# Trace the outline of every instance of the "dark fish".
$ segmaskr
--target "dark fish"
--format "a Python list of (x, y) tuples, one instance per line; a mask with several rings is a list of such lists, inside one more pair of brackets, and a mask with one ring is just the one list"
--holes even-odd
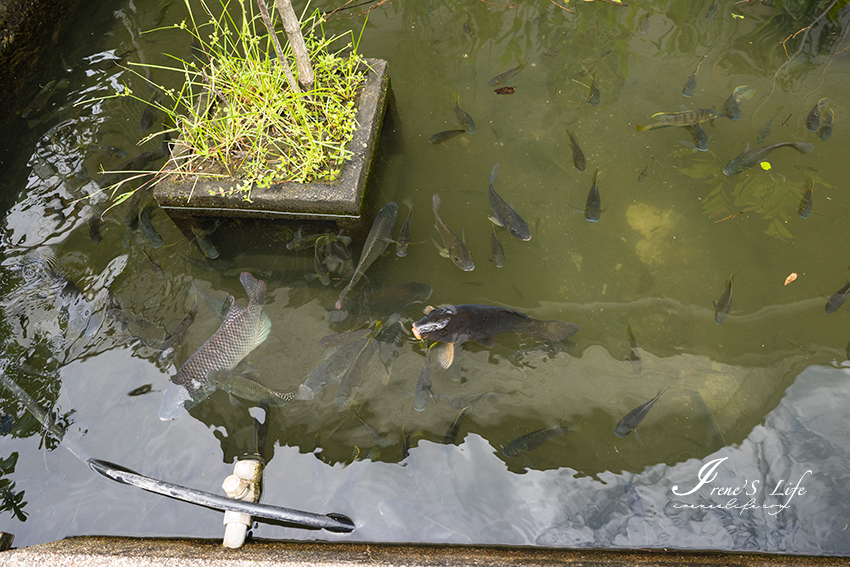
[(377, 323), (374, 331), (365, 337), (366, 341), (342, 376), (337, 391), (334, 402), (338, 406), (342, 406), (351, 398), (353, 390), (362, 380), (371, 361), (380, 349), (378, 338), (384, 331), (397, 323), (400, 317), (395, 313), (385, 324)]
[(714, 0), (710, 6), (705, 16), (705, 17), (710, 20), (714, 20), (718, 9), (718, 5), (717, 0)]
[(808, 154), (813, 148), (812, 143), (798, 142), (785, 142), (772, 144), (761, 148), (747, 149), (739, 155), (731, 160), (723, 169), (724, 175), (734, 175), (763, 161), (769, 153), (778, 148), (786, 146), (790, 147), (802, 154)]
[(587, 65), (583, 65), (577, 76), (580, 77), (590, 74), (595, 68), (598, 63), (606, 56), (612, 52), (612, 49), (608, 49), (602, 54), (594, 59), (589, 63)]
[(141, 198), (141, 191), (137, 189), (133, 191), (132, 195), (126, 199), (127, 207), (125, 213), (125, 224), (131, 231), (135, 231), (138, 227)]
[(502, 85), (510, 79), (517, 74), (525, 67), (525, 63), (521, 63), (521, 64), (492, 78), (487, 84), (492, 87)]
[(631, 433), (646, 416), (652, 407), (658, 400), (662, 394), (670, 388), (662, 388), (654, 398), (632, 410), (623, 417), (618, 423), (614, 431), (618, 437), (623, 437)]
[(473, 134), (476, 132), (476, 127), (474, 122), (470, 115), (463, 109), (459, 105), (459, 99), (457, 93), (454, 94), (456, 116), (459, 124), (465, 128), (468, 133)]
[(391, 234), (396, 222), (398, 207), (395, 202), (389, 201), (377, 214), (363, 247), (360, 259), (350, 282), (341, 292), (338, 300), (335, 305), (336, 309), (341, 309), (343, 300), (347, 294), (359, 280), (371, 265), (386, 249), (391, 240)]
[(598, 86), (596, 73), (594, 73), (592, 77), (591, 85), (589, 90), (589, 94), (586, 102), (594, 106), (598, 105), (600, 101), (600, 91)]
[(650, 20), (651, 14), (647, 13), (641, 20), (639, 26), (639, 31), (644, 34), (648, 32), (650, 24)]
[(807, 219), (811, 211), (813, 202), (812, 199), (812, 194), (814, 186), (814, 182), (812, 178), (809, 178), (806, 182), (804, 193), (798, 208), (798, 213), (801, 218)]
[(495, 88), (495, 93), (498, 94), (507, 95), (514, 94), (515, 90), (515, 87), (511, 86), (506, 86), (504, 87), (500, 87), (496, 89)]
[(163, 400), (159, 415), (162, 420), (174, 419), (180, 415), (182, 411), (190, 409), (207, 397), (216, 388), (208, 379), (209, 373), (219, 370), (233, 370), (239, 362), (267, 338), (271, 328), (271, 322), (262, 311), (265, 302), (266, 290), (265, 283), (256, 279), (249, 273), (243, 271), (240, 280), (249, 298), (248, 305), (244, 308), (237, 305), (233, 296), (228, 296), (229, 309), (221, 326), (180, 368), (163, 395)]
[(399, 257), (403, 257), (407, 255), (411, 236), (412, 216), (413, 206), (411, 198), (406, 198), (404, 204), (408, 206), (409, 212), (400, 230), (396, 247), (396, 255)]
[(198, 311), (197, 301), (193, 301), (192, 305), (190, 309), (180, 322), (167, 334), (163, 340), (158, 357), (161, 360), (167, 358), (173, 351), (176, 345), (180, 344), (188, 329), (194, 321)]
[(495, 225), (493, 228), (491, 235), (491, 253), (487, 260), (495, 263), (496, 268), (504, 267), (505, 263), (505, 254), (502, 246), (495, 232)]
[(127, 395), (133, 397), (143, 395), (152, 392), (152, 384), (145, 384), (130, 391)]
[(101, 230), (102, 221), (101, 212), (96, 211), (90, 215), (87, 222), (89, 230), (89, 235), (92, 241), (96, 244), (100, 243), (102, 239)]
[(159, 115), (159, 110), (156, 105), (158, 105), (160, 100), (160, 91), (156, 88), (146, 105), (141, 117), (140, 124), (141, 130), (145, 131), (151, 128)]
[(219, 252), (213, 244), (208, 239), (208, 233), (198, 228), (192, 227), (191, 230), (195, 236), (195, 240), (199, 248), (206, 257), (211, 259), (215, 259), (219, 256)]
[(839, 291), (830, 296), (825, 306), (826, 313), (830, 314), (836, 312), (844, 303), (850, 293), (850, 281), (848, 281), (846, 285), (842, 287)]
[(833, 128), (834, 112), (831, 108), (827, 108), (822, 112), (820, 124), (817, 130), (817, 134), (824, 142), (828, 140), (831, 135)]
[(580, 329), (577, 325), (555, 320), (538, 320), (518, 311), (504, 307), (476, 304), (450, 306), (432, 310), (412, 326), (413, 334), (420, 340), (429, 340), (446, 343), (437, 356), (442, 368), (449, 368), (454, 358), (454, 347), (468, 341), (476, 341), (488, 348), (495, 344), (495, 336), (505, 332), (516, 332), (538, 337), (549, 343), (557, 343), (575, 334)]
[(127, 157), (127, 152), (114, 146), (95, 144), (88, 144), (82, 146), (85, 150), (98, 153), (116, 159), (123, 159)]
[(438, 209), (440, 205), (440, 198), (438, 194), (434, 194), (432, 201), (435, 218), (435, 226), (442, 239), (443, 247), (440, 247), (435, 241), (435, 246), (440, 250), (440, 254), (451, 259), (456, 266), (465, 271), (472, 271), (474, 268), (474, 263), (471, 257), (471, 253), (463, 241), (456, 236), (443, 222), (438, 213)]
[(165, 0), (161, 8), (155, 16), (151, 23), (151, 27), (154, 28), (158, 27), (162, 22), (164, 18), (166, 13), (173, 2), (173, 0)]
[(599, 169), (597, 168), (594, 175), (589, 193), (587, 198), (585, 212), (585, 218), (590, 222), (598, 222), (600, 217), (601, 209), (601, 198), (597, 184)]
[(443, 440), (443, 445), (454, 445), (456, 444), (461, 424), (465, 416), (471, 408), (467, 406), (462, 408), (444, 435)]
[(771, 132), (773, 123), (778, 115), (782, 110), (784, 106), (777, 106), (775, 113), (760, 129), (758, 134), (757, 143), (762, 144), (767, 138)]
[(428, 141), (432, 144), (439, 144), (451, 139), (468, 131), (461, 129), (454, 129), (452, 130), (442, 131), (431, 136)]
[(314, 264), (315, 274), (320, 282), (321, 283), (326, 286), (330, 284), (331, 280), (330, 273), (324, 262), (320, 257), (320, 251), (325, 250), (325, 241), (327, 237), (323, 236), (315, 241), (314, 248)]
[(56, 90), (63, 88), (68, 88), (70, 83), (68, 79), (63, 79), (61, 80), (53, 80), (47, 83), (36, 96), (30, 104), (25, 107), (21, 113), (21, 118), (27, 118), (32, 115), (38, 114), (42, 109)]
[(317, 394), (329, 383), (339, 379), (350, 367), (364, 347), (372, 338), (372, 330), (367, 334), (351, 341), (330, 352), (308, 375), (303, 385), (312, 397)]
[(650, 117), (652, 123), (648, 126), (636, 125), (637, 131), (643, 131), (671, 126), (686, 126), (695, 124), (714, 119), (718, 116), (717, 111), (708, 109), (700, 109), (671, 113), (656, 113)]
[(742, 86), (736, 87), (731, 95), (726, 100), (723, 107), (724, 113), (730, 120), (738, 120), (740, 117), (740, 111), (739, 104), (744, 100), (748, 100), (752, 99), (757, 89), (743, 84)]
[(707, 135), (706, 133), (699, 123), (685, 127), (692, 135), (696, 149), (700, 151), (707, 151), (708, 149)]
[(151, 217), (153, 212), (158, 206), (156, 203), (151, 203), (142, 210), (139, 214), (139, 227), (146, 239), (150, 241), (155, 248), (162, 246), (164, 242), (162, 238), (153, 226)]
[(638, 182), (642, 182), (647, 178), (648, 174), (649, 167), (650, 167), (654, 160), (654, 156), (651, 156), (650, 160), (646, 167), (642, 170), (638, 177)]
[(493, 184), (496, 178), (498, 171), (499, 165), (497, 162), (492, 169), (489, 181), (489, 200), (493, 211), (495, 215), (495, 220), (492, 216), (490, 220), (506, 229), (512, 236), (523, 241), (527, 241), (531, 239), (531, 235), (527, 224), (514, 209), (505, 202), (495, 191)]
[(640, 355), (638, 351), (638, 347), (636, 339), (629, 325), (627, 325), (627, 331), (630, 343), (630, 354), (628, 360), (631, 362), (636, 374), (641, 374), (642, 368), (642, 363)]
[(502, 450), (502, 454), (507, 457), (519, 457), (537, 448), (550, 439), (569, 433), (582, 431), (582, 419), (569, 426), (564, 426), (563, 420), (553, 426), (535, 431), (522, 436), (504, 446)]
[(811, 110), (807, 116), (805, 123), (808, 130), (814, 132), (818, 130), (823, 110), (828, 106), (828, 98), (821, 98), (818, 102)]
[(299, 227), (289, 238), (289, 242), (287, 242), (286, 247), (288, 250), (299, 251), (313, 248), (317, 239), (322, 237), (326, 237), (328, 243), (341, 242), (347, 246), (352, 242), (350, 237), (327, 232), (308, 235), (302, 235), (302, 231), (303, 227)]
[(732, 293), (732, 284), (735, 274), (732, 274), (726, 284), (725, 290), (720, 299), (716, 302), (714, 302), (715, 312), (715, 321), (717, 325), (722, 324), (729, 313), (731, 307)]
[(431, 296), (433, 289), (430, 285), (416, 282), (407, 283), (381, 288), (361, 295), (350, 301), (345, 302), (342, 311), (355, 317), (383, 318), (392, 314), (403, 312), (405, 308), (415, 303), (423, 303)]
[(433, 373), (433, 364), (430, 358), (430, 347), (426, 352), (425, 361), (417, 382), (414, 403), (414, 408), (418, 413), (424, 410), (431, 396), (431, 389)]
[(697, 85), (697, 75), (701, 64), (708, 55), (702, 57), (692, 73), (687, 80), (682, 92), (683, 96), (690, 98), (694, 92)]
[(585, 157), (578, 143), (575, 133), (568, 129), (566, 131), (570, 139), (573, 155), (574, 166), (580, 171), (584, 171), (586, 167), (586, 162)]
[(303, 383), (297, 391), (285, 393), (272, 389), (249, 377), (249, 375), (225, 369), (210, 371), (207, 375), (208, 381), (217, 388), (222, 390), (236, 397), (255, 403), (264, 401), (271, 406), (279, 406), (295, 400), (307, 400), (312, 398), (311, 394), (306, 390)]

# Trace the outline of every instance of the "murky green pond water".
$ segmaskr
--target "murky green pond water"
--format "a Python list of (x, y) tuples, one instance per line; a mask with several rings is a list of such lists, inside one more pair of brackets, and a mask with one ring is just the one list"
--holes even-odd
[[(581, 330), (555, 353), (534, 336), (502, 334), (493, 348), (465, 344), (449, 370), (435, 369), (431, 397), (422, 412), (413, 407), (426, 350), (409, 332), (426, 304), (410, 304), (401, 313), (404, 337), (361, 381), (349, 406), (337, 406), (335, 382), (305, 401), (270, 409), (263, 502), (353, 518), (358, 529), (346, 537), (259, 523), (256, 537), (439, 543), (707, 549), (848, 555), (850, 406), (846, 347), (850, 334), (847, 309), (826, 313), (826, 300), (848, 281), (846, 164), (850, 10), (841, 1), (805, 35), (780, 43), (819, 15), (826, 3), (794, 22), (768, 6), (721, 3), (710, 20), (712, 1), (569, 4), (575, 15), (545, 1), (503, 6), (482, 2), (385, 2), (370, 12), (360, 51), (389, 62), (398, 121), (396, 136), (383, 141), (368, 198), (373, 212), (389, 201), (413, 203), (413, 237), (408, 257), (381, 256), (350, 296), (413, 281), (431, 286), (430, 306), (478, 303), (512, 307), (537, 318), (575, 322)], [(118, 2), (87, 15), (72, 45), (36, 71), (41, 81), (69, 79), (36, 117), (46, 121), (2, 135), (19, 148), (3, 173), (4, 371), (57, 418), (66, 438), (92, 455), (171, 482), (217, 493), (234, 460), (258, 451), (251, 406), (219, 390), (174, 422), (157, 418), (163, 393), (181, 365), (222, 323), (200, 299), (196, 318), (170, 356), (160, 356), (159, 342), (192, 310), (193, 296), (248, 301), (237, 276), (247, 270), (266, 283), (271, 334), (247, 359), (263, 384), (281, 391), (294, 391), (329, 353), (317, 340), (375, 320), (372, 310), (338, 322), (333, 307), (345, 280), (326, 287), (303, 276), (314, 271), (312, 250), (292, 252), (276, 224), (225, 222), (208, 236), (221, 255), (213, 261), (160, 210), (152, 221), (165, 243), (158, 247), (125, 223), (126, 203), (105, 214), (98, 244), (91, 239), (88, 218), (108, 203), (93, 178), (121, 161), (86, 149), (86, 144), (111, 144), (133, 154), (158, 147), (158, 139), (139, 147), (142, 104), (114, 98), (68, 112), (71, 103), (109, 94), (125, 85), (145, 93), (145, 81), (109, 61), (129, 51), (126, 61), (166, 65), (166, 53), (189, 57), (189, 37), (175, 29), (146, 34), (165, 4)], [(0, 410), (1, 528), (26, 545), (82, 534), (221, 537), (221, 515), (100, 479), (49, 435), (10, 393), (4, 390)], [(494, 163), (501, 164), (495, 188), (527, 220), (533, 237), (526, 242), (498, 233), (507, 258), (502, 269), (489, 262), (491, 229), (487, 181)], [(638, 132), (654, 113), (715, 108), (721, 116), (704, 125), (709, 150), (697, 152), (690, 132), (678, 127)], [(430, 201), (441, 194), (440, 214), (449, 228), (464, 235), (476, 268), (465, 273), (437, 253)], [(776, 116), (766, 143), (809, 142), (810, 154), (780, 147), (760, 165), (730, 177), (721, 171)], [(553, 438), (523, 455), (507, 458), (501, 450), (516, 438), (560, 422), (582, 422), (582, 430)], [(835, 129), (826, 143), (806, 128), (806, 117), (821, 98), (829, 98)], [(439, 146), (427, 142), (437, 132), (457, 128), (453, 93), (478, 127)], [(633, 435), (615, 436), (618, 420), (668, 387)], [(363, 27), (362, 8), (336, 13), (325, 26), (330, 34)], [(585, 202), (597, 167), (602, 210), (599, 223), (584, 220)], [(739, 121), (723, 116), (726, 99), (742, 84), (757, 90), (741, 100)], [(718, 326), (713, 302), (720, 301), (731, 274), (735, 274), (730, 315)], [(514, 94), (496, 94), (490, 79), (523, 64), (508, 83)], [(812, 212), (805, 220), (797, 213), (808, 178), (814, 181)], [(576, 132), (588, 168), (575, 169), (567, 129)], [(163, 25), (180, 23), (187, 9), (176, 2), (164, 12)], [(681, 92), (698, 63), (697, 87), (688, 99)], [(174, 87), (180, 79), (155, 71), (153, 78)], [(599, 104), (587, 103), (592, 81), (599, 89)]]

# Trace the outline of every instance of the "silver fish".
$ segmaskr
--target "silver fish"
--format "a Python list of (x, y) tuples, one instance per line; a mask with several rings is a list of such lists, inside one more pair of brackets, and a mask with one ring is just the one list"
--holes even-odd
[(255, 279), (249, 272), (242, 272), (240, 280), (249, 298), (248, 305), (244, 308), (237, 305), (233, 296), (228, 296), (229, 309), (221, 326), (180, 368), (163, 395), (163, 400), (159, 415), (162, 420), (176, 419), (184, 410), (189, 410), (208, 396), (217, 387), (207, 378), (210, 373), (219, 370), (233, 370), (239, 362), (267, 338), (271, 329), (271, 322), (262, 311), (265, 302), (266, 290), (265, 282)]
[(403, 257), (407, 255), (411, 237), (412, 217), (413, 206), (411, 198), (406, 198), (404, 204), (408, 206), (409, 212), (400, 230), (397, 242), (396, 251), (396, 255), (399, 257)]
[(435, 241), (435, 246), (440, 250), (440, 254), (451, 259), (456, 266), (465, 271), (472, 271), (474, 267), (470, 252), (465, 243), (454, 234), (443, 222), (438, 213), (440, 202), (440, 198), (438, 194), (434, 194), (433, 199), (433, 210), (435, 217), (435, 225), (441, 237), (444, 246), (440, 247)]
[(505, 254), (502, 246), (495, 232), (495, 226), (493, 226), (493, 230), (491, 234), (491, 253), (488, 260), (494, 262), (495, 266), (498, 268), (504, 267), (505, 263)]
[(396, 221), (398, 207), (395, 202), (389, 201), (378, 213), (368, 234), (362, 250), (360, 259), (350, 282), (342, 291), (335, 305), (336, 309), (341, 309), (344, 298), (363, 275), (368, 268), (386, 249), (391, 240), (390, 236)]
[(284, 393), (270, 388), (251, 378), (246, 374), (236, 372), (232, 370), (217, 370), (207, 373), (208, 380), (218, 388), (236, 397), (256, 403), (263, 401), (267, 402), (270, 406), (279, 406), (295, 400), (308, 400), (312, 398), (312, 393), (302, 384), (297, 391)]
[(619, 437), (623, 437), (631, 433), (646, 416), (653, 406), (658, 400), (662, 394), (666, 392), (669, 388), (664, 388), (659, 391), (655, 397), (634, 409), (627, 414), (620, 420), (615, 428), (615, 434)]
[(493, 167), (489, 181), (489, 197), (490, 203), (495, 215), (495, 220), (492, 216), (490, 220), (506, 229), (512, 236), (523, 241), (527, 241), (531, 239), (530, 231), (527, 224), (515, 210), (511, 207), (496, 193), (493, 185), (498, 172), (499, 165), (497, 162)]

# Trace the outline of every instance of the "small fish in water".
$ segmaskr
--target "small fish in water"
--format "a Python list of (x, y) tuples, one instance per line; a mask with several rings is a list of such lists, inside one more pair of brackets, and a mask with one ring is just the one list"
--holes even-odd
[(464, 417), (471, 410), (470, 406), (466, 406), (460, 410), (456, 417), (445, 433), (443, 439), (443, 445), (451, 446), (456, 444), (461, 425)]
[(817, 134), (824, 142), (828, 140), (831, 135), (833, 128), (834, 112), (831, 108), (827, 108), (822, 112), (820, 124), (817, 130)]
[(695, 146), (698, 151), (708, 151), (708, 142), (706, 133), (699, 123), (693, 125), (684, 127), (692, 134)]
[(566, 131), (570, 139), (573, 155), (574, 166), (580, 171), (584, 171), (586, 167), (586, 162), (585, 157), (578, 143), (575, 133), (568, 129)]
[(215, 259), (219, 257), (219, 252), (213, 244), (208, 239), (208, 233), (201, 229), (192, 227), (191, 230), (195, 236), (195, 240), (203, 254), (208, 258)]
[(130, 391), (127, 395), (133, 397), (143, 395), (152, 392), (152, 384), (145, 384)]
[(637, 125), (636, 130), (643, 131), (672, 126), (687, 126), (711, 120), (718, 116), (717, 111), (709, 109), (699, 109), (672, 113), (656, 113), (649, 118), (653, 123), (647, 126)]
[(280, 406), (295, 400), (306, 400), (311, 399), (312, 395), (303, 384), (296, 391), (285, 393), (274, 390), (249, 377), (251, 373), (239, 373), (232, 370), (215, 370), (207, 373), (207, 378), (212, 385), (236, 397), (255, 403), (264, 401), (271, 406)]
[(808, 130), (814, 132), (818, 130), (820, 123), (822, 111), (828, 106), (828, 98), (821, 98), (818, 102), (811, 110), (808, 114), (805, 123)]
[(472, 118), (464, 109), (459, 106), (459, 99), (457, 93), (454, 93), (455, 109), (456, 116), (459, 124), (465, 128), (468, 133), (473, 134), (476, 132), (476, 127)]
[(492, 78), (488, 83), (489, 86), (493, 87), (502, 85), (521, 71), (525, 67), (525, 63), (521, 63), (521, 64)]
[(772, 144), (761, 148), (747, 149), (739, 155), (731, 160), (723, 169), (723, 173), (728, 176), (737, 174), (763, 161), (769, 153), (778, 148), (786, 146), (790, 147), (802, 154), (808, 154), (814, 147), (811, 143), (799, 142), (785, 142)]
[(716, 16), (716, 13), (718, 9), (718, 4), (717, 0), (714, 0), (707, 11), (705, 18), (710, 20), (714, 20)]
[(669, 388), (662, 388), (654, 398), (642, 404), (624, 416), (618, 423), (614, 431), (618, 437), (624, 437), (633, 431), (645, 417), (652, 407), (658, 400), (662, 394), (666, 392)]
[(741, 85), (743, 86), (736, 87), (731, 95), (727, 99), (724, 104), (723, 110), (725, 115), (732, 120), (739, 120), (740, 116), (740, 110), (739, 106), (742, 101), (752, 99), (757, 90), (755, 87), (750, 87), (746, 85)]
[(337, 310), (341, 309), (343, 300), (369, 267), (386, 249), (388, 245), (392, 241), (390, 237), (396, 221), (398, 208), (396, 202), (390, 201), (378, 212), (368, 235), (364, 243), (360, 259), (350, 282), (341, 292), (335, 306)]
[(322, 284), (326, 286), (330, 284), (331, 280), (330, 273), (324, 262), (320, 256), (320, 251), (325, 249), (325, 241), (326, 237), (323, 236), (315, 241), (314, 248), (314, 263), (315, 275)]
[(489, 199), (495, 218), (491, 217), (490, 220), (506, 229), (512, 236), (523, 241), (527, 241), (531, 239), (530, 231), (526, 223), (514, 209), (510, 206), (496, 193), (493, 185), (498, 173), (499, 165), (497, 162), (493, 167), (489, 181)]
[(718, 302), (714, 302), (715, 312), (715, 321), (718, 325), (723, 323), (729, 313), (731, 307), (732, 293), (732, 283), (736, 274), (732, 274), (726, 284), (725, 290)]
[(140, 127), (142, 131), (146, 131), (152, 127), (159, 115), (159, 110), (156, 105), (158, 105), (160, 100), (160, 91), (156, 88), (147, 103), (140, 120)]
[(127, 207), (125, 214), (125, 224), (131, 231), (135, 231), (138, 227), (141, 198), (141, 191), (137, 188), (130, 197), (126, 199)]
[(96, 244), (100, 243), (102, 239), (101, 230), (102, 222), (101, 213), (100, 211), (96, 211), (90, 215), (87, 222), (89, 229), (89, 235), (92, 241)]
[[(425, 302), (431, 296), (433, 289), (430, 285), (416, 282), (409, 282), (375, 290), (361, 295), (350, 301), (344, 302), (342, 310), (331, 314), (341, 313), (355, 317), (367, 317), (371, 319), (378, 319), (386, 317), (394, 313), (400, 313), (412, 304)], [(345, 317), (333, 320), (335, 322), (343, 321)]]
[(510, 458), (522, 456), (531, 451), (537, 448), (550, 439), (569, 433), (582, 431), (582, 419), (569, 426), (565, 426), (562, 420), (553, 426), (535, 431), (522, 436), (504, 446), (502, 450), (503, 455)]
[(428, 141), (432, 144), (440, 144), (445, 142), (468, 131), (461, 129), (454, 129), (437, 133), (431, 136)]
[(95, 144), (88, 144), (79, 146), (83, 149), (113, 158), (118, 159), (123, 159), (127, 157), (127, 152), (119, 148), (114, 146)]
[(70, 84), (68, 79), (63, 79), (61, 80), (53, 80), (46, 84), (36, 96), (33, 100), (21, 113), (21, 118), (27, 118), (40, 112), (57, 89), (68, 88)]
[(438, 194), (434, 194), (432, 201), (435, 218), (435, 226), (442, 239), (443, 247), (434, 242), (442, 256), (449, 257), (457, 267), (465, 271), (472, 271), (474, 268), (474, 263), (471, 257), (471, 253), (463, 241), (456, 236), (443, 222), (438, 213), (438, 209), (440, 205), (440, 198)]
[(692, 73), (687, 80), (682, 92), (683, 96), (690, 98), (693, 94), (697, 85), (697, 75), (701, 64), (708, 55), (704, 55), (699, 62)]
[(155, 203), (151, 203), (139, 213), (139, 227), (146, 239), (150, 241), (155, 248), (162, 246), (164, 242), (161, 236), (156, 230), (152, 223), (152, 213), (159, 206)]
[(825, 306), (826, 313), (830, 314), (836, 312), (844, 303), (850, 293), (850, 281), (848, 281), (846, 285), (842, 287), (839, 291), (830, 296)]
[(407, 255), (410, 242), (411, 234), (413, 204), (411, 199), (407, 198), (403, 203), (409, 208), (409, 212), (400, 230), (396, 246), (396, 253), (397, 257), (403, 257)]
[(649, 163), (646, 166), (641, 172), (638, 177), (638, 182), (642, 182), (647, 178), (649, 169), (652, 164), (654, 160), (654, 156), (651, 156)]
[(589, 94), (586, 102), (591, 105), (594, 106), (598, 105), (600, 101), (600, 92), (597, 80), (596, 72), (592, 76), (591, 87), (590, 85)]
[(502, 246), (496, 234), (495, 226), (494, 224), (491, 236), (491, 253), (488, 260), (494, 263), (497, 268), (505, 267), (505, 254)]
[(638, 347), (636, 339), (629, 325), (627, 325), (627, 331), (630, 343), (630, 354), (627, 360), (631, 362), (636, 374), (641, 374), (642, 370), (642, 363), (640, 355), (638, 351)]
[(579, 78), (592, 73), (598, 63), (606, 56), (612, 52), (612, 49), (608, 49), (602, 54), (594, 59), (586, 65), (584, 65), (577, 75)]
[(424, 410), (431, 396), (431, 389), (433, 373), (433, 364), (430, 357), (430, 347), (426, 352), (425, 362), (419, 376), (416, 387), (414, 403), (414, 408), (418, 413)]
[(221, 326), (180, 368), (163, 395), (163, 400), (159, 415), (160, 419), (165, 420), (176, 419), (182, 412), (190, 409), (202, 401), (217, 387), (209, 381), (209, 374), (218, 370), (233, 370), (238, 364), (244, 358), (267, 338), (271, 329), (271, 321), (262, 311), (265, 303), (266, 291), (265, 283), (256, 279), (248, 272), (243, 272), (240, 279), (249, 299), (248, 305), (244, 308), (237, 305), (233, 296), (228, 295), (227, 302), (229, 309)]
[(778, 106), (775, 111), (774, 115), (760, 128), (757, 139), (757, 143), (760, 145), (765, 141), (771, 132), (773, 123), (783, 108), (783, 106)]
[(445, 343), (438, 354), (438, 361), (443, 368), (449, 368), (454, 358), (454, 347), (469, 341), (477, 341), (488, 349), (495, 345), (495, 336), (505, 332), (516, 332), (538, 337), (549, 343), (557, 343), (570, 337), (578, 331), (579, 327), (571, 323), (554, 320), (538, 320), (518, 311), (504, 307), (476, 304), (450, 306), (431, 310), (411, 327), (414, 335), (419, 340), (429, 340)]
[(807, 219), (811, 211), (813, 202), (812, 199), (812, 194), (814, 186), (814, 182), (812, 178), (808, 178), (806, 182), (805, 190), (797, 211), (799, 216), (804, 219)]
[(587, 198), (585, 212), (585, 218), (590, 222), (598, 222), (600, 217), (601, 209), (601, 197), (598, 188), (597, 182), (599, 171), (597, 167), (592, 181), (592, 185)]
[(514, 94), (515, 90), (515, 87), (511, 86), (504, 86), (506, 87), (501, 87), (497, 88), (494, 92), (497, 94), (506, 95)]

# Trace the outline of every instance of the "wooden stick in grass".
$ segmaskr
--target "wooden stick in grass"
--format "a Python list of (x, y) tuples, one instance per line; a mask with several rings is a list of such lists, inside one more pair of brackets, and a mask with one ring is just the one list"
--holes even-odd
[(310, 90), (314, 82), (314, 75), (308, 52), (303, 37), (299, 21), (291, 5), (291, 0), (275, 0), (275, 5), (281, 16), (285, 32), (292, 48), (296, 61), (297, 68), (299, 76), (299, 81), (305, 89)]
[(283, 54), (282, 48), (278, 40), (273, 27), (268, 10), (265, 4), (265, 0), (256, 0), (259, 7), (264, 24), (267, 29), (272, 40), (274, 47), (288, 83), (293, 92), (297, 93), (301, 92), (293, 75), (290, 67)]

